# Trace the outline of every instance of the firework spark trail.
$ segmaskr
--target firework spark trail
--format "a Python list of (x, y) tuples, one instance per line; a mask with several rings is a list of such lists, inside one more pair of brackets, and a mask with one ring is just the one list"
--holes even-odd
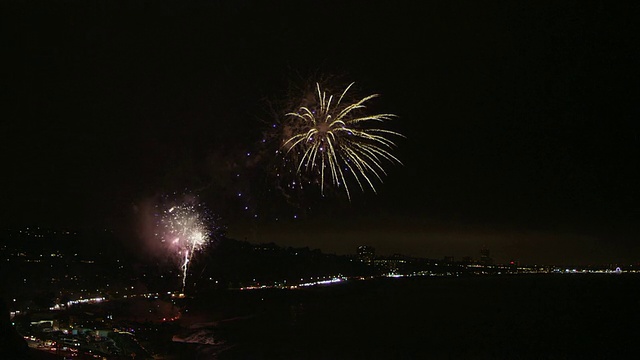
[(383, 122), (394, 119), (397, 115), (387, 114), (364, 115), (365, 103), (379, 96), (377, 93), (352, 102), (346, 100), (346, 96), (353, 83), (346, 87), (338, 99), (334, 101), (334, 96), (321, 89), (319, 83), (316, 83), (315, 99), (311, 102), (311, 106), (300, 106), (296, 112), (290, 112), (285, 115), (285, 130), (286, 136), (280, 149), (297, 164), (296, 173), (319, 176), (321, 192), (324, 196), (325, 177), (330, 177), (332, 185), (343, 186), (348, 198), (352, 199), (347, 179), (350, 175), (364, 192), (364, 182), (375, 192), (372, 176), (382, 183), (382, 176), (387, 174), (382, 165), (383, 160), (393, 163), (402, 164), (390, 151), (397, 146), (387, 135), (405, 137), (399, 133), (370, 125), (375, 122)]
[(183, 279), (182, 277), (183, 283), (182, 290), (184, 293), (184, 291), (186, 284), (186, 279), (188, 271), (188, 265), (190, 261), (189, 251), (187, 250), (186, 250), (184, 255), (184, 259), (182, 267), (183, 273)]
[(182, 204), (173, 206), (167, 210), (162, 212), (160, 218), (160, 226), (161, 230), (160, 234), (161, 242), (165, 243), (173, 254), (180, 259), (182, 272), (182, 291), (184, 291), (186, 284), (186, 280), (190, 263), (194, 254), (202, 249), (208, 244), (210, 233), (208, 228), (209, 222), (205, 209), (195, 201), (187, 201)]

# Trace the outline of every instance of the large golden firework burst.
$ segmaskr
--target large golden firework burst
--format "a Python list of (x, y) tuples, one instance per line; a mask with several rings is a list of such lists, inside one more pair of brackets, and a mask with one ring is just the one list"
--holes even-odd
[(321, 89), (320, 84), (316, 83), (314, 96), (305, 98), (302, 105), (296, 111), (285, 114), (281, 152), (295, 164), (297, 174), (303, 174), (308, 177), (317, 178), (324, 196), (325, 185), (330, 183), (343, 188), (350, 200), (351, 194), (348, 183), (353, 178), (364, 192), (364, 182), (376, 193), (373, 178), (381, 182), (386, 172), (382, 166), (384, 162), (402, 164), (391, 152), (397, 146), (388, 136), (404, 136), (397, 132), (381, 128), (381, 123), (394, 119), (396, 115), (387, 113), (371, 115), (366, 114), (366, 103), (380, 95), (374, 94), (351, 101), (346, 95), (354, 83), (347, 86), (338, 98)]

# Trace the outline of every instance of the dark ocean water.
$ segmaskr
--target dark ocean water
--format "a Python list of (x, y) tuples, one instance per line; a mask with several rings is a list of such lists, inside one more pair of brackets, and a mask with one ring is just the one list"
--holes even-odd
[(295, 291), (285, 290), (258, 290), (196, 297), (188, 305), (192, 313), (205, 318), (208, 311), (218, 317), (233, 318), (195, 331), (200, 336), (210, 336), (225, 342), (226, 346), (180, 344), (180, 353), (184, 359), (510, 359), (635, 359), (640, 357), (640, 276), (632, 274), (558, 274), (554, 275), (523, 275), (452, 278), (387, 278), (338, 284)]

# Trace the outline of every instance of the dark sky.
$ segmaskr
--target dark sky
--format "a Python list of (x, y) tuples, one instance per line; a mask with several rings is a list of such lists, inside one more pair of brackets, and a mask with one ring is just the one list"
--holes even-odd
[[(134, 227), (136, 208), (155, 195), (176, 192), (196, 193), (228, 228), (229, 235), (238, 239), (319, 248), (326, 252), (353, 253), (358, 244), (372, 244), (382, 254), (398, 253), (435, 258), (447, 255), (478, 257), (481, 246), (488, 246), (498, 261), (517, 259), (527, 263), (637, 262), (640, 251), (638, 151), (640, 107), (640, 52), (639, 5), (633, 2), (531, 1), (386, 1), (4, 1), (1, 10), (4, 104), (2, 108), (3, 217), (7, 226), (32, 225), (59, 227)], [(351, 199), (295, 199), (296, 206), (287, 207), (261, 171), (270, 160), (259, 144), (273, 117), (273, 110), (289, 93), (289, 86), (322, 75), (334, 75), (355, 83), (366, 93), (381, 93), (373, 108), (399, 115), (392, 128), (406, 135), (395, 152), (405, 165), (388, 167), (389, 173), (375, 195), (370, 190)], [(242, 212), (246, 204), (259, 220)]]

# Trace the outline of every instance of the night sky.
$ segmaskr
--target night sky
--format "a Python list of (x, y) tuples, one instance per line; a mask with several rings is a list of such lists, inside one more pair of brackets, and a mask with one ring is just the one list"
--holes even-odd
[[(479, 257), (481, 246), (487, 246), (498, 263), (514, 259), (526, 263), (633, 263), (640, 261), (640, 243), (638, 173), (640, 101), (640, 6), (634, 2), (530, 1), (269, 1), (4, 1), (0, 7), (3, 95), (2, 118), (2, 219), (5, 226), (41, 226), (83, 229), (106, 227), (135, 240), (136, 217), (143, 205), (160, 194), (195, 193), (220, 220), (231, 237), (252, 242), (316, 248), (331, 253), (354, 253), (357, 245), (370, 244), (380, 253), (439, 258), (446, 255)], [(376, 195), (370, 190), (355, 195), (351, 202), (340, 196), (282, 199), (267, 176), (271, 153), (260, 144), (293, 85), (314, 81), (324, 75), (355, 82), (363, 92), (382, 94), (372, 104), (373, 110), (398, 114), (391, 126), (406, 136), (394, 152), (404, 165), (391, 165)]]

